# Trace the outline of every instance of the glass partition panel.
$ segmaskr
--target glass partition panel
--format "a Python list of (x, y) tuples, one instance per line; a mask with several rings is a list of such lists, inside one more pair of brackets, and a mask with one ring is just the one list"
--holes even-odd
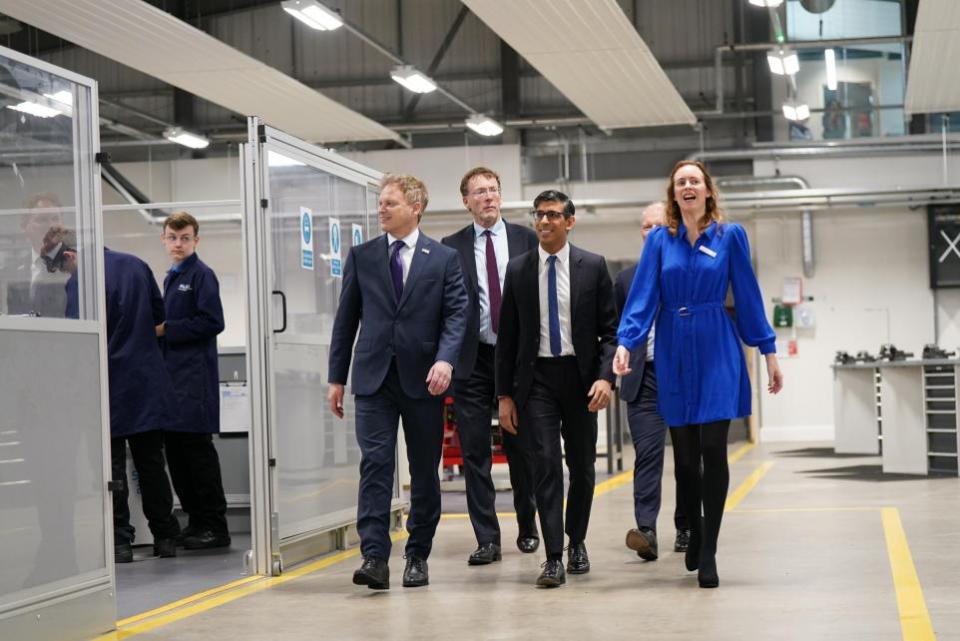
[(353, 431), (354, 413), (352, 398), (346, 399), (344, 420), (333, 417), (326, 407), (326, 379), (330, 337), (341, 287), (343, 265), (352, 243), (367, 237), (367, 187), (305, 164), (297, 165), (284, 162), (279, 151), (270, 150), (269, 197), (271, 216), (271, 248), (274, 301), (272, 327), (284, 330), (275, 334), (271, 359), (274, 374), (279, 527), (281, 539), (355, 519), (360, 454)]

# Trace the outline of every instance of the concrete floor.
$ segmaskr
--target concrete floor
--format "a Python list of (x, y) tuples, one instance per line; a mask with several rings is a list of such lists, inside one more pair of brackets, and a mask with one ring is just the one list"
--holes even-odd
[[(380, 593), (351, 585), (350, 577), (359, 560), (354, 557), (225, 603), (152, 629), (129, 630), (139, 639), (171, 641), (361, 639), (603, 639), (710, 639), (843, 640), (960, 639), (960, 478), (881, 476), (878, 457), (835, 456), (827, 445), (775, 444), (755, 447), (731, 465), (731, 500), (740, 502), (725, 516), (718, 559), (721, 584), (718, 590), (698, 589), (695, 574), (684, 571), (681, 555), (671, 552), (673, 495), (672, 473), (666, 472), (660, 529), (663, 546), (660, 561), (646, 564), (623, 546), (624, 533), (632, 524), (631, 484), (625, 482), (596, 497), (587, 543), (594, 569), (587, 576), (568, 576), (567, 586), (550, 591), (533, 587), (543, 556), (522, 555), (509, 546), (501, 564), (470, 568), (464, 561), (475, 545), (468, 520), (447, 515), (441, 523), (430, 562), (431, 586), (417, 589), (401, 588), (402, 542), (396, 545), (391, 563), (393, 590)], [(905, 546), (896, 544), (896, 516), (902, 524), (912, 562), (903, 563)], [(516, 525), (504, 518), (504, 541), (515, 539)], [(923, 592), (911, 591), (909, 571), (914, 566)], [(926, 605), (933, 631), (926, 629), (927, 617), (917, 604)], [(905, 617), (902, 628), (897, 584)]]

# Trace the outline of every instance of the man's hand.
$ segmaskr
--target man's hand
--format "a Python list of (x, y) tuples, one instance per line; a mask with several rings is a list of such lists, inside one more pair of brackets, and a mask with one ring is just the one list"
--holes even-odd
[(161, 337), (165, 336), (165, 322), (163, 322), (155, 327), (156, 336)]
[(592, 412), (596, 412), (607, 407), (609, 403), (611, 395), (612, 387), (610, 383), (603, 379), (598, 379), (592, 385), (588, 393), (590, 401), (588, 405), (588, 410)]
[(630, 359), (630, 352), (625, 346), (618, 346), (613, 361), (613, 373), (621, 377), (627, 375), (633, 370), (629, 367)]
[(448, 388), (451, 381), (453, 368), (448, 362), (438, 360), (431, 368), (426, 379), (428, 390), (432, 396), (437, 396), (443, 394)]
[(328, 406), (331, 412), (336, 416), (342, 419), (344, 415), (343, 408), (344, 386), (343, 384), (335, 383), (329, 383), (327, 398), (328, 400)]
[(516, 406), (512, 398), (508, 396), (504, 396), (499, 399), (499, 408), (498, 410), (500, 427), (512, 435), (517, 435), (518, 414)]

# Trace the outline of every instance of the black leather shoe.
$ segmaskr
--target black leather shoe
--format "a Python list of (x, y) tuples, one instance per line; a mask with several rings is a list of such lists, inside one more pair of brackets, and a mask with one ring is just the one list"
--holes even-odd
[(527, 554), (536, 552), (540, 543), (540, 539), (535, 536), (522, 536), (517, 539), (517, 546), (520, 551)]
[(368, 588), (376, 590), (385, 590), (389, 589), (389, 568), (386, 560), (370, 557), (365, 557), (360, 568), (355, 571), (353, 575), (353, 583), (357, 585), (366, 585)]
[(402, 583), (403, 587), (419, 587), (429, 585), (429, 579), (427, 561), (414, 556), (408, 556), (405, 568), (403, 574), (403, 579)]
[(468, 565), (485, 565), (502, 560), (501, 546), (492, 542), (481, 545), (468, 557)]
[(585, 545), (585, 543), (581, 542), (576, 544), (571, 544), (568, 550), (568, 555), (567, 572), (574, 574), (584, 574), (590, 571), (590, 563)]
[(155, 539), (153, 547), (153, 555), (164, 558), (176, 557), (176, 543), (174, 538), (168, 538), (166, 539)]
[(229, 547), (231, 542), (229, 535), (225, 534), (218, 534), (206, 529), (191, 536), (184, 537), (183, 547), (188, 550), (207, 549), (225, 547)]
[(115, 544), (114, 553), (114, 559), (115, 563), (129, 563), (133, 561), (133, 555), (132, 544), (128, 542), (124, 543), (119, 543)]
[(651, 528), (642, 528), (638, 529), (632, 529), (627, 532), (626, 539), (626, 546), (632, 550), (636, 551), (637, 555), (647, 561), (656, 561), (658, 558), (658, 546), (656, 534)]
[(536, 582), (536, 586), (549, 588), (558, 587), (566, 582), (565, 573), (562, 560), (556, 559), (554, 560), (548, 560), (540, 567), (544, 568)]
[(677, 529), (674, 547), (674, 552), (686, 552), (689, 546), (691, 534), (691, 529)]
[(708, 554), (704, 553), (699, 560), (698, 583), (700, 588), (717, 588), (719, 585), (719, 580), (716, 563), (716, 559), (714, 554)]
[(175, 542), (178, 547), (183, 547), (185, 538), (195, 536), (200, 532), (192, 526), (188, 525), (188, 526), (182, 529), (178, 535), (174, 538)]

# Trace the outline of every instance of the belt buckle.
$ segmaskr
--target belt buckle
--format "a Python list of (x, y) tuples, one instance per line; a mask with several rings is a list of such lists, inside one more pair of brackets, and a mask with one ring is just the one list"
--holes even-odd
[(692, 315), (691, 314), (691, 313), (687, 307), (683, 306), (684, 307), (681, 307), (677, 310), (678, 316), (684, 317)]

